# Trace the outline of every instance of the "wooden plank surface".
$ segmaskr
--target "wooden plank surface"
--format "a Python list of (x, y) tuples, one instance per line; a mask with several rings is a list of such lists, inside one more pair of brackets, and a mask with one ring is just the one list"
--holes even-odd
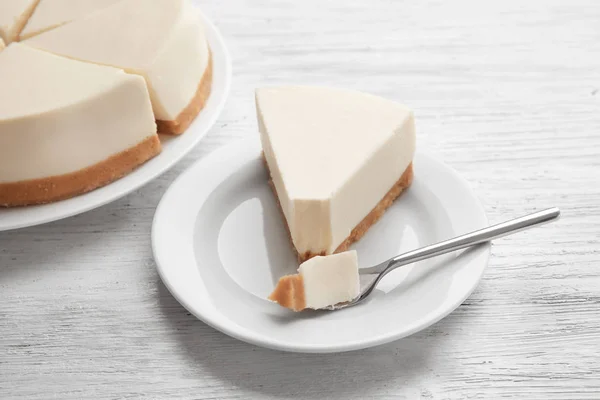
[[(227, 108), (210, 134), (186, 159), (156, 181), (124, 199), (91, 212), (56, 223), (0, 234), (0, 399), (278, 399), (467, 399), (516, 398), (539, 399), (600, 399), (600, 4), (597, 0), (411, 1), (372, 0), (320, 1), (242, 0), (216, 1), (204, 0), (197, 2), (223, 32), (233, 57), (234, 82)], [(496, 242), (486, 275), (476, 292), (450, 316), (423, 332), (378, 348), (337, 355), (284, 354), (247, 345), (220, 334), (189, 315), (167, 292), (156, 273), (150, 247), (150, 226), (155, 207), (170, 183), (195, 160), (234, 140), (257, 134), (252, 93), (256, 86), (280, 83), (308, 83), (351, 87), (399, 100), (415, 108), (420, 146), (443, 159), (471, 182), (493, 223), (547, 206), (561, 206), (565, 217), (558, 223)]]

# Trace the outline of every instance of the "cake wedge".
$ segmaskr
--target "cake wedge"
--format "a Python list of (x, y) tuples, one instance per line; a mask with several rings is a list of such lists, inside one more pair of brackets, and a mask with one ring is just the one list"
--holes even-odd
[(0, 38), (3, 39), (6, 45), (17, 40), (21, 31), (34, 11), (39, 1), (40, 0), (0, 0)]
[(411, 184), (413, 177), (412, 163), (416, 142), (413, 112), (401, 104), (369, 94), (343, 89), (303, 86), (288, 86), (258, 89), (256, 93), (257, 114), (264, 157), (274, 191), (287, 225), (293, 245), (301, 261), (320, 255), (327, 255), (346, 250), (372, 226), (399, 195)]
[(161, 148), (152, 111), (149, 94), (143, 78), (112, 68), (80, 62), (57, 56), (14, 42), (0, 53), (0, 176), (0, 206), (21, 206), (53, 202), (91, 191), (123, 176), (159, 153)]
[(20, 36), (20, 40), (24, 40), (72, 21), (86, 16), (116, 3), (122, 0), (41, 0), (21, 32)]
[(212, 79), (212, 66), (208, 44), (198, 13), (189, 0), (124, 0), (90, 15), (31, 38), (23, 42), (27, 45), (76, 60), (123, 69), (128, 73), (140, 75), (146, 80), (160, 133), (182, 134), (203, 108), (210, 92)]
[(297, 312), (306, 309), (326, 309), (341, 303), (353, 301), (359, 295), (360, 287), (357, 256), (356, 251), (349, 251), (333, 255), (315, 257), (301, 264), (296, 275), (283, 276), (268, 299)]

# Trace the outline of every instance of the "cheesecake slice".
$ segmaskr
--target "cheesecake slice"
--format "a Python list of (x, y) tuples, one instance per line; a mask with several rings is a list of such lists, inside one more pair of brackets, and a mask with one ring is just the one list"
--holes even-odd
[(94, 65), (57, 56), (14, 42), (0, 53), (0, 181), (0, 206), (20, 206), (52, 202), (90, 191), (118, 179), (160, 152), (160, 146), (148, 91), (143, 79), (114, 68)]
[(179, 134), (184, 132), (203, 107), (210, 92), (212, 77), (210, 54), (204, 31), (197, 12), (189, 0), (124, 0), (90, 15), (28, 39), (24, 44), (72, 59), (124, 69), (128, 73), (137, 74), (145, 78), (149, 89), (155, 116), (161, 133)]
[(337, 304), (351, 301), (358, 297), (360, 289), (357, 255), (355, 251), (348, 251), (339, 254), (315, 257), (301, 264), (298, 270), (299, 274), (286, 276), (280, 279), (273, 293), (269, 296), (269, 300), (276, 302), (282, 306), (297, 312), (306, 309), (322, 309), (329, 308)]
[(286, 221), (292, 242), (301, 262), (317, 255), (327, 255), (346, 250), (354, 242), (364, 235), (413, 179), (412, 162), (416, 143), (413, 113), (406, 106), (372, 95), (348, 90), (320, 87), (291, 86), (259, 89), (256, 93), (257, 114), (264, 156), (274, 191)]
[(4, 41), (7, 44), (17, 40), (21, 31), (32, 14), (39, 0), (0, 0), (0, 36)]
[(122, 0), (41, 0), (20, 34), (20, 41), (57, 27), (69, 22), (86, 16), (94, 12), (116, 3)]

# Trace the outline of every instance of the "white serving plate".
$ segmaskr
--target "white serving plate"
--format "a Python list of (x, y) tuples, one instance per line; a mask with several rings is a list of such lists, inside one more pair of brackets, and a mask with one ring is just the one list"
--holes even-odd
[[(370, 300), (364, 304), (336, 312), (312, 311), (296, 314), (265, 300), (281, 276), (295, 272), (297, 264), (276, 202), (267, 182), (267, 175), (260, 159), (261, 149), (258, 139), (249, 139), (224, 147), (196, 163), (178, 178), (166, 192), (157, 209), (152, 228), (152, 245), (159, 274), (172, 295), (195, 316), (216, 329), (246, 342), (278, 350), (317, 353), (347, 351), (375, 346), (401, 338), (428, 327), (457, 308), (475, 289), (487, 264), (490, 248), (486, 245), (468, 250), (459, 255), (448, 255), (398, 269), (384, 279)], [(454, 171), (431, 156), (419, 152), (415, 159), (415, 178), (413, 184), (353, 248), (357, 249), (360, 267), (367, 267), (406, 251), (488, 226), (483, 208), (465, 180)]]
[(79, 214), (99, 207), (114, 201), (140, 188), (165, 172), (174, 165), (193, 149), (215, 123), (223, 108), (230, 89), (232, 70), (230, 57), (224, 41), (219, 31), (203, 14), (199, 12), (212, 53), (213, 69), (213, 80), (211, 94), (204, 109), (184, 134), (176, 137), (166, 137), (162, 134), (163, 151), (156, 157), (121, 179), (89, 193), (66, 200), (45, 205), (6, 209), (0, 208), (0, 231), (4, 231), (47, 223)]

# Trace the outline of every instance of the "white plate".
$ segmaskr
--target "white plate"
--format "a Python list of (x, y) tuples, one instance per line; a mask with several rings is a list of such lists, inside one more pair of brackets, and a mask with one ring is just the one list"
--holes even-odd
[(231, 80), (231, 61), (225, 44), (221, 35), (217, 29), (204, 15), (200, 14), (204, 25), (207, 39), (211, 48), (213, 61), (213, 80), (211, 94), (204, 109), (184, 134), (177, 137), (160, 137), (163, 144), (163, 151), (159, 155), (128, 175), (106, 186), (86, 194), (66, 200), (46, 205), (18, 208), (0, 209), (0, 231), (15, 229), (42, 224), (79, 214), (101, 206), (116, 200), (136, 190), (165, 172), (186, 155), (201, 140), (216, 121), (222, 110), (229, 92)]
[[(476, 247), (463, 253), (425, 261), (393, 272), (381, 282), (372, 299), (365, 304), (336, 312), (312, 311), (296, 314), (265, 300), (281, 276), (295, 272), (297, 265), (277, 205), (267, 182), (267, 175), (260, 159), (260, 143), (252, 138), (223, 148), (196, 163), (173, 183), (158, 206), (152, 227), (152, 244), (159, 275), (174, 297), (195, 316), (211, 326), (231, 336), (250, 343), (279, 350), (301, 352), (338, 352), (370, 347), (401, 338), (425, 328), (447, 315), (462, 303), (477, 286), (489, 258), (489, 246)], [(355, 246), (361, 267), (370, 266), (403, 252), (487, 226), (486, 216), (481, 205), (465, 181), (451, 169), (432, 157), (419, 153), (415, 159), (415, 179), (413, 184)]]

